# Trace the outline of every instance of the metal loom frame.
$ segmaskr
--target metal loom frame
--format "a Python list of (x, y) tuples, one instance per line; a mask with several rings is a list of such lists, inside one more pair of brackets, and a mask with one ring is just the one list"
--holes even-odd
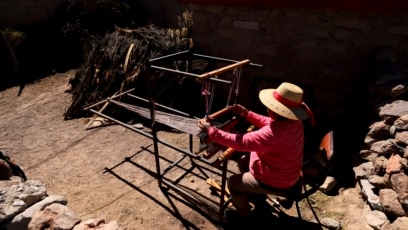
[[(226, 182), (228, 170), (228, 159), (223, 157), (220, 162), (219, 158), (216, 166), (212, 161), (193, 151), (193, 135), (189, 133), (189, 149), (180, 148), (172, 143), (162, 140), (157, 135), (157, 128), (156, 113), (158, 108), (173, 112), (186, 117), (191, 117), (190, 115), (181, 111), (156, 103), (150, 91), (149, 94), (149, 99), (141, 98), (131, 93), (135, 90), (131, 89), (127, 91), (113, 96), (85, 108), (84, 109), (111, 121), (135, 132), (145, 137), (150, 138), (153, 142), (154, 153), (158, 185), (162, 189), (167, 190), (171, 189), (183, 195), (194, 199), (188, 191), (176, 184), (186, 175), (184, 174), (175, 180), (171, 180), (165, 177), (165, 175), (187, 157), (191, 159), (192, 167), (187, 171), (191, 172), (195, 167), (202, 167), (193, 161), (197, 160), (215, 169), (214, 171), (218, 171), (221, 178), (220, 193), (220, 197), (218, 205), (219, 209), (219, 222), (224, 218), (224, 211), (230, 201), (223, 198), (226, 196)], [(149, 60), (148, 72), (157, 71), (176, 74), (180, 76), (195, 78), (198, 83), (210, 82), (231, 85), (231, 81), (220, 79), (218, 75), (231, 71), (246, 65), (257, 67), (262, 67), (261, 65), (252, 63), (248, 60), (239, 61), (198, 54), (186, 51), (172, 54)], [(149, 104), (149, 108), (151, 124), (151, 133), (146, 132), (135, 127), (96, 110), (94, 107), (103, 103), (112, 103), (118, 106), (123, 106), (115, 100), (115, 99), (123, 96), (127, 96)], [(193, 74), (190, 67), (188, 71), (182, 71), (161, 66), (160, 63), (170, 60), (185, 60), (190, 61), (195, 58), (199, 58), (228, 63), (229, 65), (223, 67), (203, 74)], [(161, 169), (160, 163), (161, 157), (159, 150), (159, 144), (170, 148), (182, 154), (181, 157), (171, 163), (168, 167)]]

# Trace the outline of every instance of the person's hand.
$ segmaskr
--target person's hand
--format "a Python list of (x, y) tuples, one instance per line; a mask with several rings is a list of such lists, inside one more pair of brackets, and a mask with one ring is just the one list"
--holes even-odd
[(244, 118), (246, 118), (248, 115), (248, 110), (243, 106), (239, 104), (235, 104), (234, 106), (233, 104), (233, 109), (234, 113), (235, 113), (239, 115)]
[(200, 132), (207, 133), (211, 126), (212, 126), (208, 119), (207, 118), (203, 118), (198, 121), (198, 125)]

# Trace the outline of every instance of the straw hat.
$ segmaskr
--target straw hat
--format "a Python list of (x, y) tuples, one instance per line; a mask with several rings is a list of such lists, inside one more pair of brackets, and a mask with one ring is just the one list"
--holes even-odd
[(283, 82), (277, 89), (264, 89), (259, 92), (259, 98), (262, 103), (269, 109), (282, 116), (294, 120), (304, 120), (310, 117), (311, 113), (309, 109), (303, 101), (303, 90), (298, 86), (287, 82)]

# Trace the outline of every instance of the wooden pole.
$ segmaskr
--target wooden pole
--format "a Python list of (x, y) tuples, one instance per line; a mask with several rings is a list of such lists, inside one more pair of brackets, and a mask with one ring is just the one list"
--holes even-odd
[[(86, 129), (90, 128), (89, 127), (95, 120), (98, 117), (95, 113), (93, 116), (86, 125), (85, 128)], [(105, 103), (98, 112), (101, 112), (106, 109), (106, 108), (109, 104), (111, 102), (107, 101)], [(112, 96), (112, 97), (116, 96), (116, 93), (117, 95), (119, 91), (115, 92)]]
[(237, 62), (232, 64), (215, 70), (199, 75), (198, 78), (200, 80), (204, 80), (221, 74), (234, 69), (240, 66), (245, 65), (249, 63), (250, 63), (250, 61), (249, 59), (245, 59), (245, 60)]
[[(223, 161), (229, 159), (235, 151), (236, 150), (230, 147), (229, 147), (214, 161), (213, 166), (215, 167), (219, 167)], [(256, 126), (252, 125), (246, 130), (246, 132), (250, 132), (254, 130)]]

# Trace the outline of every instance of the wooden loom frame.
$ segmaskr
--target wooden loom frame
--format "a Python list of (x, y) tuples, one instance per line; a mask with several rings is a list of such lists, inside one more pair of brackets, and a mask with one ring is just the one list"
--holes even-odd
[[(153, 140), (153, 145), (158, 185), (163, 190), (167, 190), (172, 189), (185, 196), (192, 198), (188, 191), (177, 185), (181, 178), (185, 176), (185, 173), (175, 180), (171, 180), (165, 177), (165, 174), (187, 157), (191, 159), (192, 167), (187, 171), (191, 172), (195, 167), (201, 167), (193, 160), (197, 160), (209, 166), (220, 170), (221, 184), (217, 185), (212, 184), (207, 180), (210, 185), (218, 189), (219, 197), (219, 221), (223, 220), (225, 207), (226, 208), (231, 200), (224, 200), (229, 195), (226, 189), (226, 183), (228, 168), (228, 157), (220, 156), (214, 161), (212, 161), (202, 155), (193, 151), (193, 135), (189, 134), (189, 149), (184, 149), (166, 141), (160, 139), (157, 135), (157, 123), (156, 118), (157, 108), (164, 109), (178, 114), (185, 117), (191, 117), (190, 115), (178, 110), (173, 109), (163, 105), (156, 103), (150, 91), (149, 99), (144, 99), (132, 94), (133, 89), (113, 96), (83, 109), (89, 110), (95, 114), (100, 116)], [(246, 65), (251, 65), (257, 67), (261, 67), (261, 65), (253, 64), (247, 59), (242, 61), (238, 61), (197, 54), (191, 53), (189, 50), (177, 53), (150, 60), (149, 61), (149, 67), (148, 71), (159, 71), (163, 72), (174, 73), (180, 76), (192, 77), (196, 79), (198, 83), (211, 82), (231, 85), (233, 82), (218, 78), (218, 75), (231, 71)], [(148, 103), (149, 107), (151, 124), (151, 133), (143, 131), (123, 122), (94, 109), (95, 106), (112, 102), (121, 107), (125, 106), (114, 99), (126, 96)], [(163, 61), (170, 59), (180, 59), (191, 60), (194, 58), (201, 58), (230, 63), (230, 64), (221, 68), (202, 74), (194, 74), (190, 72), (185, 72), (173, 69), (166, 68), (158, 65)], [(181, 157), (171, 163), (168, 167), (161, 169), (160, 164), (160, 160), (161, 156), (159, 150), (159, 144), (163, 145), (181, 153)], [(209, 116), (211, 117), (221, 116), (231, 111), (227, 107)], [(230, 148), (224, 148), (226, 154), (231, 154), (234, 150)], [(251, 126), (247, 131), (253, 130)]]

